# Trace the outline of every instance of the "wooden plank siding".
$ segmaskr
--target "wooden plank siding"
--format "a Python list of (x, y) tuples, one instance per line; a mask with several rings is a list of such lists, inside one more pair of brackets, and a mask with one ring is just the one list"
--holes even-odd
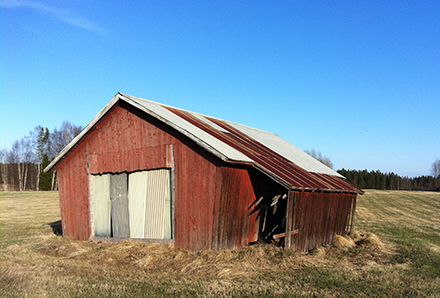
[(256, 194), (253, 187), (251, 177), (248, 170), (244, 168), (230, 167), (223, 167), (219, 169), (220, 174), (219, 181), (218, 180), (220, 192), (216, 197), (216, 206), (214, 215), (215, 221), (213, 232), (213, 248), (218, 250), (233, 249), (239, 248), (247, 245), (251, 242), (256, 241), (255, 237), (256, 219), (257, 213), (251, 213), (249, 208), (256, 199)]
[(59, 178), (61, 211), (65, 238), (88, 239), (92, 234), (88, 209), (90, 188), (88, 174), (119, 173), (150, 169), (171, 168), (174, 158), (174, 184), (173, 188), (174, 200), (174, 239), (176, 246), (193, 251), (212, 249), (228, 249), (242, 247), (255, 240), (255, 227), (256, 213), (250, 216), (249, 207), (256, 198), (250, 173), (255, 171), (251, 168), (230, 168), (222, 161), (180, 133), (154, 118), (123, 102), (116, 106), (105, 116), (94, 127), (57, 167)]
[(60, 191), (59, 195), (60, 201), (60, 208), (62, 220), (63, 234), (68, 238), (83, 240), (88, 239), (91, 234), (89, 214), (89, 181), (87, 173), (87, 163), (85, 157), (85, 144), (80, 144), (76, 149), (74, 153), (67, 156), (57, 168), (58, 180)]
[[(86, 240), (93, 234), (93, 212), (90, 205), (89, 174), (124, 173), (128, 174), (138, 171), (162, 169), (171, 169), (171, 185), (173, 216), (173, 239), (177, 247), (193, 251), (233, 249), (239, 248), (258, 240), (258, 230), (259, 212), (253, 212), (254, 204), (264, 192), (264, 188), (276, 183), (258, 170), (248, 165), (227, 164), (181, 133), (146, 113), (125, 102), (121, 101), (96, 123), (74, 148), (56, 167), (58, 174), (60, 193), (60, 204), (63, 227), (63, 235), (67, 238)], [(351, 214), (355, 206), (356, 194), (297, 191), (291, 191), (293, 214), (292, 225), (287, 230), (298, 230), (298, 233), (291, 236), (291, 250), (305, 251), (331, 242), (336, 234), (344, 234), (349, 223), (354, 218)]]
[(293, 230), (298, 230), (298, 233), (292, 236), (292, 244), (291, 249), (297, 251), (307, 251), (313, 248), (332, 243), (335, 235), (345, 235), (350, 224), (353, 209), (352, 207), (356, 199), (356, 194), (334, 193), (325, 193), (307, 192), (303, 191), (301, 192), (295, 192), (296, 197), (295, 201), (293, 223)]

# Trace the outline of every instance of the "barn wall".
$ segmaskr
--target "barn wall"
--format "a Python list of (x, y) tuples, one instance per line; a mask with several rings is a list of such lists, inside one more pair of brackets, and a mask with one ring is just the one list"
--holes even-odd
[[(56, 168), (59, 174), (61, 211), (65, 237), (76, 239), (88, 239), (91, 235), (89, 208), (89, 174), (117, 173), (148, 169), (169, 168), (173, 170), (174, 184), (174, 234), (175, 244), (179, 247), (194, 251), (210, 249), (225, 249), (241, 247), (253, 240), (253, 234), (255, 215), (249, 216), (249, 206), (255, 199), (249, 172), (243, 168), (227, 168), (226, 164), (189, 139), (163, 123), (127, 104), (122, 103), (113, 108), (85, 137), (81, 142)], [(222, 216), (215, 215), (218, 210)], [(225, 240), (228, 235), (230, 240)]]
[(350, 224), (353, 205), (356, 200), (356, 194), (332, 193), (295, 192), (293, 230), (298, 230), (298, 234), (292, 236), (292, 249), (296, 251), (307, 251), (316, 247), (332, 243), (335, 235), (345, 235)]
[(59, 190), (60, 208), (62, 220), (63, 235), (68, 238), (73, 239), (85, 240), (90, 237), (89, 214), (89, 191), (88, 187), (89, 183), (88, 179), (87, 170), (86, 153), (84, 144), (80, 144), (72, 154), (69, 154), (57, 168), (58, 181), (59, 185)]
[(213, 215), (214, 219), (212, 247), (217, 250), (234, 249), (246, 246), (251, 242), (256, 241), (256, 221), (257, 213), (253, 213), (250, 207), (257, 197), (256, 193), (257, 189), (254, 189), (253, 184), (256, 175), (252, 175), (252, 169), (241, 168), (237, 167), (223, 167), (219, 169), (218, 186)]

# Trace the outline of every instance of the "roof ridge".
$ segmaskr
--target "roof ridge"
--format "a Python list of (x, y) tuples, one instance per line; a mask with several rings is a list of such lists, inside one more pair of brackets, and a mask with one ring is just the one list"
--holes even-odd
[(140, 100), (159, 105), (163, 107), (167, 107), (194, 114), (207, 118), (212, 118), (218, 120), (227, 122), (227, 123), (236, 125), (244, 127), (258, 131), (278, 136), (278, 135), (272, 132), (258, 128), (244, 124), (212, 116), (189, 110), (182, 108), (177, 107), (166, 104), (161, 103), (147, 99), (119, 92), (117, 93), (128, 98), (133, 98), (137, 100)]

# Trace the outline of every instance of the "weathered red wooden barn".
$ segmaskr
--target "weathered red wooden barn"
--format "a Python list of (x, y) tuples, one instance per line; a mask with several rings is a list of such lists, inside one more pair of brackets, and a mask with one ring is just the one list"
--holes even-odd
[(269, 242), (278, 239), (287, 248), (303, 251), (332, 242), (335, 234), (345, 234), (353, 224), (357, 195), (363, 192), (348, 183), (343, 177), (278, 136), (268, 132), (231, 122), (206, 116), (124, 94), (118, 93), (91, 122), (54, 160), (45, 170), (57, 170), (63, 235), (72, 239), (89, 239), (93, 237), (135, 238), (152, 239), (162, 242), (174, 242), (176, 246), (193, 251), (235, 249), (260, 241)]

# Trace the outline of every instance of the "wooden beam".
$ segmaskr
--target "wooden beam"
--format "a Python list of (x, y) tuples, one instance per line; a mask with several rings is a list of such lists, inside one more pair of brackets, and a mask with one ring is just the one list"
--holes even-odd
[(356, 219), (356, 206), (357, 196), (356, 194), (352, 200), (352, 214), (350, 231), (349, 232), (353, 231), (354, 227), (355, 227)]
[(291, 191), (289, 191), (287, 205), (286, 220), (285, 245), (285, 249), (290, 249), (291, 245), (291, 239), (292, 233), (291, 235), (293, 223), (293, 209), (295, 197), (295, 192)]
[[(276, 239), (282, 238), (285, 237), (286, 233), (281, 233), (279, 234), (273, 235), (273, 238)], [(294, 230), (289, 234), (294, 235), (299, 233), (299, 230)]]

